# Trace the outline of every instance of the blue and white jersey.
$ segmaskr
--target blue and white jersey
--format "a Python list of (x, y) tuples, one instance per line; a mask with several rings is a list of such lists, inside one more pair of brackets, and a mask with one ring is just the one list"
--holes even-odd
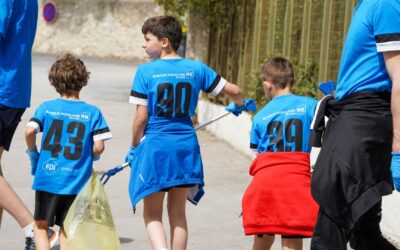
[(82, 101), (70, 100), (59, 98), (53, 100), (47, 101), (40, 105), (31, 119), (27, 126), (31, 126), (36, 128), (37, 132), (43, 132), (41, 146), (40, 155), (33, 185), (33, 190), (39, 190), (57, 194), (77, 194), (85, 184), (91, 175), (93, 160), (92, 156), (94, 141), (110, 139), (112, 136), (105, 120), (99, 109)]
[(224, 86), (226, 81), (210, 68), (199, 61), (194, 61), (181, 58), (177, 59), (159, 59), (152, 62), (140, 65), (137, 70), (131, 90), (130, 103), (148, 106), (149, 116), (169, 118), (188, 118), (194, 115), (200, 90), (216, 95), (221, 91)]
[(31, 90), (31, 52), (36, 30), (38, 11), (38, 5), (37, 0), (0, 0), (0, 104), (5, 106), (17, 108), (25, 108), (30, 106)]
[(310, 152), (311, 148), (309, 141), (310, 126), (312, 121), (317, 102), (316, 99), (290, 94), (279, 96), (274, 98), (254, 116), (251, 130), (250, 141), (250, 147), (255, 153), (270, 152)]
[(382, 92), (391, 92), (392, 84), (386, 69), (382, 52), (400, 50), (400, 0), (360, 0), (354, 11), (351, 24), (348, 32), (342, 55), (336, 91), (336, 99), (340, 99), (352, 93), (361, 91)]

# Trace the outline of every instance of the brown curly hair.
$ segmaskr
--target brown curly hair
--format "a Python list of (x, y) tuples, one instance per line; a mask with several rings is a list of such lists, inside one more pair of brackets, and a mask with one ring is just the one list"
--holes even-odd
[(82, 88), (82, 87), (86, 86), (89, 79), (90, 72), (88, 72), (82, 60), (69, 53), (67, 53), (55, 62), (52, 66), (49, 73), (49, 80), (52, 86), (54, 86), (56, 90), (60, 95), (73, 96), (77, 95)]

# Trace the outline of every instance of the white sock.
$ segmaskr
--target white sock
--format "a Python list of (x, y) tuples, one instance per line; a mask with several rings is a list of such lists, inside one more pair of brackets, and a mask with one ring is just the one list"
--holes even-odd
[(166, 248), (161, 248), (158, 250), (169, 250)]
[(33, 237), (34, 235), (33, 228), (34, 224), (33, 222), (29, 224), (23, 228), (21, 229), (24, 231), (25, 237)]

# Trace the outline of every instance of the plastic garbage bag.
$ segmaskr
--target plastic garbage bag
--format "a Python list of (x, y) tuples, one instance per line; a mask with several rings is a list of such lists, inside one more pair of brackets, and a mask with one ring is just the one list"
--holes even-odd
[(94, 172), (81, 191), (77, 196), (70, 208), (64, 222), (64, 227), (67, 237), (68, 243), (68, 249), (75, 250), (120, 250), (121, 248), (120, 243), (111, 212), (107, 196), (103, 187), (97, 175)]

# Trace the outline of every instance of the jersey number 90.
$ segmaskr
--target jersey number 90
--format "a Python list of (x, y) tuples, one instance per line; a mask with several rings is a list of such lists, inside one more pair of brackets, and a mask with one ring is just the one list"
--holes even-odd
[(158, 85), (157, 90), (157, 116), (162, 117), (189, 117), (189, 110), (190, 106), (191, 96), (192, 87), (190, 83), (184, 82), (179, 82), (174, 89), (174, 85), (170, 83), (163, 83)]

